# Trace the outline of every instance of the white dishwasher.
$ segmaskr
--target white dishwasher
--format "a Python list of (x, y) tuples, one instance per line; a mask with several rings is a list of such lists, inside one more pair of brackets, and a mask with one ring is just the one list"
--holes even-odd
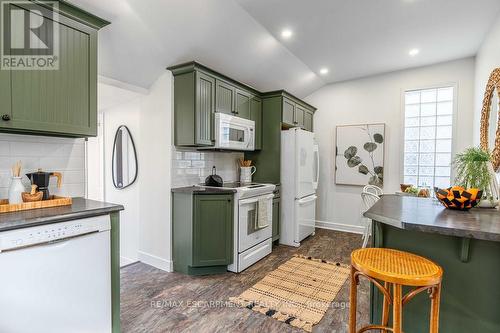
[(81, 332), (106, 333), (111, 332), (111, 265), (110, 242), (110, 219), (108, 215), (15, 230), (0, 232), (0, 333), (30, 333), (34, 332), (61, 333)]

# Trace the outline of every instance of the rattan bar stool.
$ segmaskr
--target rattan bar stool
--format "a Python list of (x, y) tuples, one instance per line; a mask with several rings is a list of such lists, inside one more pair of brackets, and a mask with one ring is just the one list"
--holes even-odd
[[(430, 320), (430, 333), (438, 333), (439, 327), (439, 309), (442, 277), (443, 271), (441, 267), (428, 259), (417, 255), (397, 250), (382, 248), (364, 248), (353, 251), (351, 255), (350, 321), (349, 326), (349, 333), (360, 333), (373, 330), (384, 332), (402, 333), (403, 319), (403, 306), (422, 291), (428, 291), (431, 299)], [(357, 293), (357, 287), (360, 277), (364, 277), (371, 281), (384, 295), (381, 325), (369, 325), (356, 330)], [(392, 328), (388, 326), (389, 316), (389, 311), (391, 304), (393, 308)], [(402, 286), (410, 286), (415, 288), (403, 296)]]

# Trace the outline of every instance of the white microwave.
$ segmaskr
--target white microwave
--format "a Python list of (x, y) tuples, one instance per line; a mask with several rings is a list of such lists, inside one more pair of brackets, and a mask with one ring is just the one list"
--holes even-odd
[(246, 119), (218, 112), (215, 115), (215, 146), (211, 149), (237, 150), (246, 151), (253, 151), (255, 148), (255, 122), (251, 120)]

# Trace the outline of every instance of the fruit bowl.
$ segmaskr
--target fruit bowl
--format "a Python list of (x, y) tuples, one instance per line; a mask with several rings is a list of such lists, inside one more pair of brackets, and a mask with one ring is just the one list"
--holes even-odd
[(482, 196), (483, 192), (477, 188), (465, 189), (459, 186), (454, 186), (447, 189), (443, 189), (435, 188), (435, 193), (436, 197), (445, 207), (449, 209), (460, 210), (468, 210), (473, 207), (477, 206)]

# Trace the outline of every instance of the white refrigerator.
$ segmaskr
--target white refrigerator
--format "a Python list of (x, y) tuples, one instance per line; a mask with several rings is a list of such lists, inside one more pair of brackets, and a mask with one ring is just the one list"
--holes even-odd
[(316, 190), (318, 185), (319, 171), (319, 154), (318, 147), (314, 139), (314, 133), (309, 132), (298, 128), (294, 128), (281, 131), (281, 203), (280, 244), (298, 247), (303, 239), (314, 233), (315, 227)]

